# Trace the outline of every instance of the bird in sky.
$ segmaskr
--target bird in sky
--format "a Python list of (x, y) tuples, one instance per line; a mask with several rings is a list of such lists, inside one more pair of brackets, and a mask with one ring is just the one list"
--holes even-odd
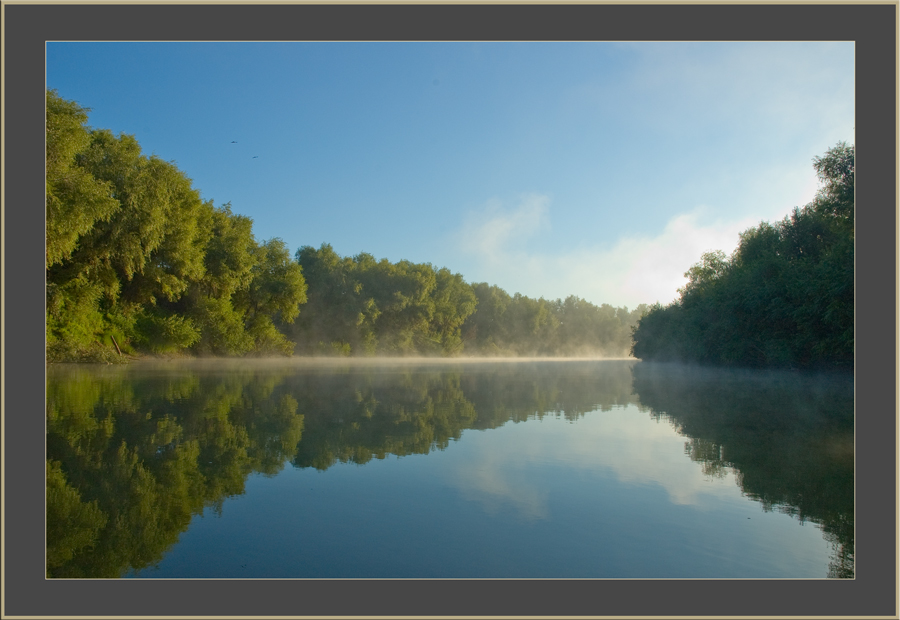
[(233, 141), (230, 143), (237, 143), (237, 141)]
[(251, 158), (258, 158), (258, 156), (254, 156)]

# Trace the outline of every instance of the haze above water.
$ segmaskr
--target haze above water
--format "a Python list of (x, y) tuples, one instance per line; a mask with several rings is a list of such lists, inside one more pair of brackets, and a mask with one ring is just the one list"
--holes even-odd
[(792, 372), (703, 370), (631, 360), (352, 360), (142, 362), (122, 367), (49, 366), (48, 371), (48, 571), (49, 577), (440, 578), (814, 578), (853, 576), (853, 376), (824, 376)]

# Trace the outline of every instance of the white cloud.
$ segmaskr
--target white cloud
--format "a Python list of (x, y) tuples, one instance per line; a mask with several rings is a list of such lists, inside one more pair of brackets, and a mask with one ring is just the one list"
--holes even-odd
[[(468, 281), (486, 281), (499, 286), (511, 294), (518, 292), (531, 297), (553, 299), (576, 295), (596, 304), (604, 303), (632, 308), (641, 303), (668, 303), (677, 297), (677, 290), (687, 282), (683, 275), (706, 251), (721, 250), (729, 254), (736, 248), (740, 232), (758, 224), (763, 219), (774, 221), (785, 215), (787, 211), (765, 218), (716, 216), (723, 211), (707, 206), (698, 206), (691, 211), (672, 217), (657, 235), (625, 235), (611, 245), (575, 248), (560, 247), (554, 252), (547, 252), (547, 244), (530, 243), (533, 238), (550, 230), (550, 198), (539, 195), (530, 195), (523, 198), (517, 208), (505, 209), (496, 201), (489, 203), (481, 213), (470, 214), (457, 237), (461, 248), (475, 264), (467, 276)], [(810, 200), (816, 188), (808, 184), (802, 191), (804, 201)]]
[[(570, 270), (583, 265), (575, 281), (587, 286), (585, 294), (595, 298), (615, 300), (606, 302), (615, 305), (628, 305), (632, 307), (638, 303), (669, 302), (677, 296), (677, 289), (687, 283), (684, 274), (690, 266), (699, 261), (703, 253), (717, 249), (730, 253), (736, 247), (739, 233), (759, 222), (751, 218), (729, 221), (716, 221), (704, 223), (702, 216), (706, 210), (700, 207), (692, 212), (676, 216), (667, 223), (662, 233), (654, 237), (636, 237), (620, 239), (611, 249), (589, 252), (578, 263), (561, 256), (562, 263), (571, 262)], [(598, 273), (600, 277), (591, 278), (591, 273)]]
[(503, 260), (511, 242), (527, 239), (548, 226), (547, 212), (549, 197), (530, 193), (524, 196), (516, 209), (509, 211), (504, 209), (498, 200), (489, 201), (482, 212), (470, 213), (459, 235), (461, 244), (464, 251), (477, 254), (488, 260)]

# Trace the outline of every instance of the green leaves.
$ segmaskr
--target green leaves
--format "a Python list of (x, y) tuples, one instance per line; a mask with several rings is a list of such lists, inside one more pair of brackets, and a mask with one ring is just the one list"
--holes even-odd
[(144, 313), (137, 319), (136, 330), (139, 335), (135, 343), (142, 346), (154, 353), (170, 353), (187, 348), (200, 339), (200, 333), (192, 320), (177, 315), (161, 316)]
[(293, 261), (282, 240), (274, 239), (260, 244), (254, 239), (251, 219), (232, 213), (229, 203), (216, 209), (210, 201), (204, 202), (188, 177), (173, 164), (143, 153), (134, 136), (87, 128), (87, 110), (47, 92), (47, 339), (57, 357), (102, 358), (94, 349), (110, 345), (113, 332), (118, 335), (125, 350), (132, 345), (153, 353), (172, 353), (191, 348), (198, 352), (231, 355), (262, 353), (292, 354), (294, 345), (279, 328), (293, 322), (306, 298), (306, 284), (300, 266)]
[(62, 100), (55, 91), (48, 90), (46, 96), (47, 116), (46, 141), (46, 259), (48, 267), (59, 264), (68, 259), (77, 246), (79, 236), (89, 232), (96, 223), (106, 221), (120, 206), (112, 195), (113, 190), (110, 185), (95, 177), (76, 160), (76, 156), (87, 148), (90, 142), (90, 134), (86, 124), (88, 110), (80, 107), (74, 102)]
[(317, 250), (307, 246), (300, 249), (296, 256), (309, 285), (309, 303), (305, 306), (292, 333), (301, 351), (314, 354), (335, 355), (369, 355), (377, 353), (391, 355), (594, 355), (625, 356), (629, 354), (631, 329), (645, 309), (641, 307), (632, 312), (607, 305), (598, 306), (573, 296), (564, 301), (537, 300), (518, 294), (512, 297), (500, 288), (483, 283), (469, 284), (446, 268), (436, 269), (430, 264), (378, 261), (364, 253), (348, 259), (338, 256), (330, 245), (324, 244)]
[(804, 367), (811, 366), (851, 366), (853, 362), (853, 148), (841, 143), (814, 162), (823, 185), (814, 201), (774, 224), (763, 222), (741, 234), (739, 246), (730, 258), (719, 252), (706, 253), (685, 275), (691, 280), (682, 290), (680, 299), (666, 307), (655, 306), (641, 321), (634, 335), (633, 355), (643, 359), (669, 359), (727, 365)]
[(717, 250), (711, 252), (707, 252), (702, 255), (700, 262), (692, 266), (684, 275), (690, 281), (684, 287), (678, 290), (682, 297), (693, 292), (712, 286), (715, 281), (726, 273), (729, 266), (729, 262), (724, 252)]
[(306, 302), (307, 285), (302, 273), (302, 267), (291, 259), (290, 253), (282, 240), (274, 238), (257, 246), (254, 250), (256, 257), (256, 264), (251, 268), (252, 279), (247, 290), (246, 304), (249, 312), (255, 315), (262, 314), (279, 319), (286, 323), (293, 323), (300, 310), (300, 305)]
[(377, 261), (370, 254), (362, 253), (352, 258), (340, 258), (330, 245), (324, 244), (317, 250), (307, 246), (300, 249), (295, 256), (309, 284), (309, 299), (293, 332), (301, 350), (310, 353), (339, 354), (449, 354), (461, 349), (461, 327), (464, 321), (475, 309), (475, 296), (459, 274), (453, 274), (447, 269), (435, 270), (431, 264), (417, 264), (406, 261), (391, 263), (385, 259)]
[(814, 167), (820, 180), (823, 184), (817, 195), (812, 207), (819, 213), (826, 214), (852, 226), (854, 214), (855, 160), (855, 146), (849, 146), (845, 143), (841, 142), (831, 149), (822, 157), (814, 157)]

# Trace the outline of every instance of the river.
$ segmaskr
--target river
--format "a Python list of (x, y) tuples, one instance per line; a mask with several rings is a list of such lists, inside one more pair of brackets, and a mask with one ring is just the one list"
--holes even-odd
[(852, 375), (707, 369), (625, 360), (260, 360), (139, 362), (123, 366), (51, 364), (47, 372), (47, 573), (48, 577), (131, 578), (852, 578), (854, 574), (854, 404)]

